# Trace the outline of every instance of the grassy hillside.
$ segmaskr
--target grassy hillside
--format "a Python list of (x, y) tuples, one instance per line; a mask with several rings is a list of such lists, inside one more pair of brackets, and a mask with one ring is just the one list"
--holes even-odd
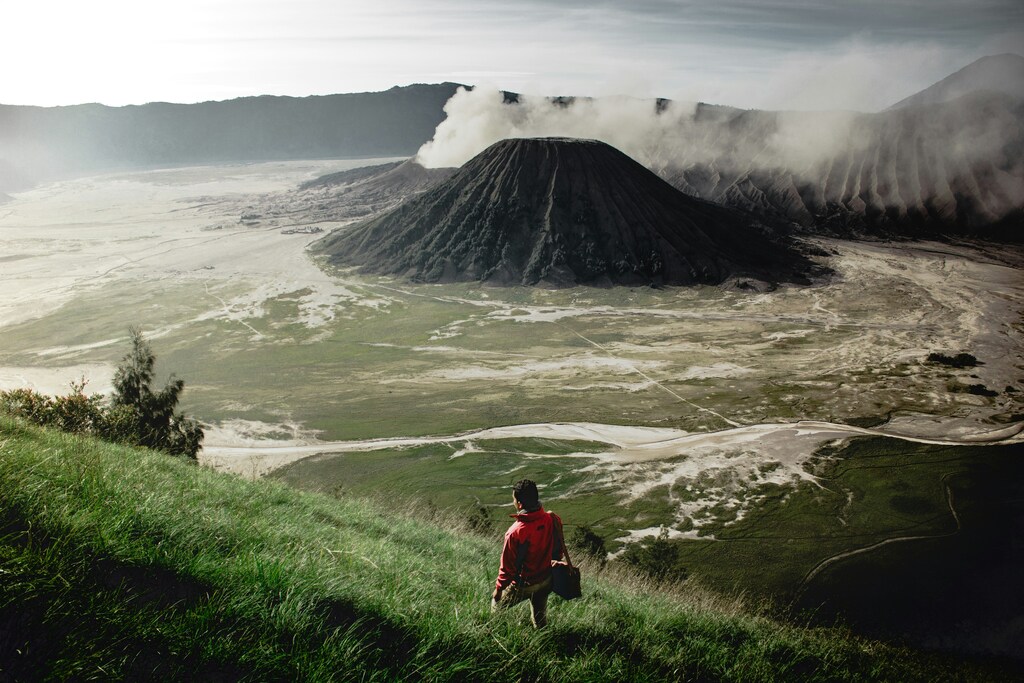
[(571, 604), (554, 599), (548, 630), (533, 633), (524, 607), (495, 618), (489, 614), (488, 597), (499, 551), (494, 542), (391, 511), (376, 503), (304, 493), (273, 482), (250, 482), (206, 470), (168, 456), (41, 430), (0, 418), (0, 680), (134, 679), (247, 680), (733, 680), (975, 680), (1000, 677), (998, 672), (849, 637), (843, 631), (799, 629), (719, 607), (705, 594), (684, 588), (670, 595), (624, 579), (587, 577), (585, 598)]
[[(1024, 528), (1024, 443), (989, 446), (939, 446), (882, 438), (859, 438), (820, 450), (805, 467), (817, 480), (781, 483), (750, 481), (735, 487), (732, 471), (707, 467), (697, 475), (674, 474), (672, 468), (694, 456), (686, 452), (661, 462), (620, 464), (612, 472), (584, 454), (610, 448), (605, 444), (534, 439), (473, 439), (462, 442), (304, 458), (267, 475), (301, 489), (339, 496), (371, 496), (381, 489), (398, 498), (429, 499), (440, 508), (462, 510), (467, 516), (485, 505), (496, 525), (503, 525), (510, 481), (524, 475), (546, 483), (543, 496), (573, 525), (587, 525), (605, 539), (609, 551), (623, 550), (621, 539), (632, 530), (664, 525), (685, 532), (681, 508), (709, 535), (672, 541), (679, 555), (679, 565), (705, 585), (724, 594), (740, 588), (749, 595), (815, 613), (814, 623), (833, 623), (837, 612), (861, 634), (907, 638), (959, 652), (998, 653), (1021, 658), (1015, 619), (1024, 612), (1024, 588), (1015, 577), (1024, 561), (1024, 549), (1013, 544)], [(637, 494), (630, 487), (661, 472), (668, 479)], [(874, 545), (875, 550), (833, 563), (828, 558)], [(705, 504), (686, 508), (687, 497)], [(901, 538), (917, 539), (909, 543), (892, 541)], [(452, 457), (464, 448), (472, 452)]]

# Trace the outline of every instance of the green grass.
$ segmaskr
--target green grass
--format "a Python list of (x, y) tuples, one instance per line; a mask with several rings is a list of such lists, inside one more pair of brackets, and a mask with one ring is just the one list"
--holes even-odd
[(1024, 594), (1018, 576), (1024, 557), (1024, 549), (1019, 542), (1024, 524), (1024, 444), (982, 448), (905, 445), (899, 449), (875, 439), (852, 443), (834, 459), (822, 464), (826, 485), (849, 490), (858, 504), (845, 507), (846, 529), (831, 532), (841, 538), (843, 531), (858, 539), (855, 547), (865, 547), (869, 542), (909, 536), (926, 537), (895, 543), (829, 565), (802, 588), (798, 604), (820, 609), (820, 618), (827, 619), (838, 612), (861, 632), (880, 634), (902, 633), (924, 643), (960, 640), (979, 648), (1020, 656), (1020, 646), (1013, 643), (1014, 623), (1024, 611)]
[(614, 550), (619, 544), (613, 540), (631, 529), (655, 526), (674, 518), (664, 488), (628, 502), (621, 501), (621, 487), (600, 472), (581, 471), (595, 461), (585, 453), (607, 451), (610, 445), (579, 441), (562, 441), (546, 439), (492, 439), (472, 442), (476, 451), (452, 457), (466, 444), (456, 443), (340, 454), (328, 454), (306, 458), (273, 472), (269, 476), (301, 489), (338, 496), (374, 497), (381, 491), (388, 491), (394, 498), (406, 501), (426, 501), (438, 508), (466, 518), (482, 506), (488, 508), (496, 525), (505, 524), (505, 512), (511, 512), (509, 488), (516, 479), (528, 477), (543, 483), (542, 493), (546, 506), (564, 516), (570, 526), (587, 524), (607, 541), (609, 549)]
[[(1012, 618), (1005, 614), (1024, 611), (1024, 592), (1012, 575), (1024, 557), (1005, 548), (1024, 523), (1022, 484), (1013, 489), (1007, 482), (1024, 482), (1024, 446), (937, 446), (876, 438), (851, 440), (841, 448), (822, 449), (807, 465), (819, 479), (794, 485), (763, 483), (741, 488), (692, 517), (708, 537), (675, 541), (684, 569), (703, 584), (726, 595), (736, 591), (771, 602), (773, 614), (828, 623), (841, 619), (858, 631), (961, 651), (1012, 654)], [(678, 505), (706, 499), (731, 473), (712, 470), (690, 481), (655, 487), (635, 498), (622, 486), (649, 464), (620, 465), (611, 478), (585, 454), (568, 456), (575, 443), (528, 439), (474, 441), (476, 451), (452, 457), (464, 443), (358, 453), (323, 455), (300, 460), (270, 475), (298, 488), (342, 496), (372, 496), (387, 490), (393, 501), (422, 501), (486, 527), (477, 510), (484, 505), (492, 528), (501, 531), (509, 507), (508, 484), (524, 475), (546, 483), (543, 493), (546, 506), (562, 514), (570, 528), (585, 524), (604, 538), (610, 551), (622, 548), (617, 540), (629, 530), (663, 525), (689, 532), (688, 522), (677, 524)], [(927, 537), (882, 546), (828, 566), (806, 581), (816, 566), (835, 555), (906, 536)], [(952, 487), (962, 528), (958, 530), (947, 500), (947, 486)], [(737, 500), (745, 506), (743, 515), (737, 515)]]
[[(726, 591), (738, 588), (786, 602), (796, 595), (805, 576), (821, 561), (840, 552), (866, 547), (887, 539), (912, 535), (944, 535), (957, 529), (947, 503), (944, 477), (974, 475), (988, 483), (957, 495), (957, 509), (969, 507), (988, 497), (1001, 480), (1019, 480), (1022, 445), (990, 446), (940, 446), (908, 443), (890, 439), (870, 438), (851, 440), (840, 451), (823, 451), (806, 466), (818, 476), (821, 486), (802, 481), (797, 487), (764, 485), (746, 495), (761, 494), (761, 500), (739, 521), (723, 524), (712, 523), (706, 528), (717, 540), (682, 542), (684, 564), (715, 589)], [(899, 546), (889, 546), (864, 556), (860, 572), (878, 582), (884, 582), (888, 555)], [(965, 519), (962, 535), (988, 535), (988, 524)], [(878, 610), (890, 610), (879, 597), (863, 596)], [(940, 554), (934, 561), (948, 564), (956, 555), (942, 559)], [(1004, 513), (1012, 517), (1016, 512), (1006, 506)]]
[(489, 613), (488, 600), (498, 549), (495, 542), (357, 498), (334, 499), (265, 481), (252, 482), (202, 469), (171, 457), (37, 429), (0, 417), (0, 673), (15, 680), (411, 680), (914, 680), (999, 678), (999, 671), (852, 638), (844, 631), (796, 628), (745, 613), (733, 604), (693, 588), (661, 593), (642, 583), (588, 572), (584, 600), (554, 603), (546, 631), (529, 630), (524, 608), (495, 617)]

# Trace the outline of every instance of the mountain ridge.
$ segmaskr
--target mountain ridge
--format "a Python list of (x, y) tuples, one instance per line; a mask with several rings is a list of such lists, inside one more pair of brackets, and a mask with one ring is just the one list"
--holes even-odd
[(982, 57), (931, 85), (891, 105), (886, 111), (912, 106), (934, 104), (946, 102), (977, 91), (988, 90), (1004, 93), (1016, 98), (1024, 98), (1024, 56), (1012, 53), (1001, 54)]
[[(923, 99), (953, 92), (946, 86), (984, 85), (1006, 71), (1024, 92), (1024, 57), (1010, 54), (983, 58), (881, 113), (843, 113), (839, 127), (831, 128), (836, 113), (745, 110), (698, 103), (693, 117), (668, 133), (671, 141), (684, 140), (679, 150), (646, 140), (643, 149), (657, 148), (659, 158), (644, 161), (653, 171), (689, 195), (750, 213), (776, 228), (843, 238), (973, 238), (1009, 242), (1024, 241), (1024, 99), (984, 87), (943, 102), (927, 103)], [(314, 158), (411, 155), (433, 137), (459, 84), (397, 86), (382, 92), (298, 97), (267, 95), (193, 104), (152, 103), (115, 108), (94, 104), (47, 108), (0, 105), (0, 192), (13, 192), (47, 180), (101, 172), (180, 165)], [(773, 142), (796, 139), (799, 148), (813, 150), (815, 160), (793, 162)], [(553, 107), (568, 108), (587, 98), (548, 98)], [(650, 102), (659, 116), (670, 104), (661, 99)], [(503, 93), (505, 106), (517, 106), (517, 94)], [(374, 207), (394, 204), (373, 200)], [(627, 154), (637, 152), (617, 143)]]
[[(773, 225), (792, 225), (805, 232), (840, 237), (974, 237), (1019, 243), (1024, 237), (1024, 102), (998, 92), (975, 92), (935, 105), (915, 105), (873, 114), (850, 114), (837, 125), (829, 124), (823, 114), (731, 110), (726, 108), (699, 108), (689, 133), (706, 145), (666, 161), (657, 172), (685, 193), (754, 213)], [(786, 163), (771, 151), (771, 141), (794, 130), (813, 130), (817, 127), (829, 131), (828, 147), (816, 151), (816, 158), (806, 163)]]
[(445, 117), (443, 108), (460, 84), (398, 86), (382, 92), (291, 97), (287, 96), (258, 96), (191, 104), (157, 103), (119, 107), (91, 104), (51, 108), (0, 104), (0, 191), (17, 190), (48, 179), (86, 173), (163, 165), (373, 156), (404, 156), (413, 154)]

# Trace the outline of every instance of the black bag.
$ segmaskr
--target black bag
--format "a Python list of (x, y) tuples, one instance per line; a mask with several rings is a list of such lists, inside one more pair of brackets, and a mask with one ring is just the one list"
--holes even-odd
[(570, 564), (563, 564), (559, 563), (552, 566), (552, 576), (553, 582), (552, 591), (564, 599), (569, 600), (578, 598), (582, 596), (580, 578), (580, 569)]
[(581, 587), (581, 575), (578, 567), (573, 566), (564, 541), (561, 523), (556, 523), (552, 517), (553, 526), (557, 536), (557, 545), (553, 543), (552, 560), (555, 560), (560, 548), (565, 558), (565, 562), (553, 561), (551, 569), (552, 575), (552, 591), (565, 600), (580, 598), (582, 594)]

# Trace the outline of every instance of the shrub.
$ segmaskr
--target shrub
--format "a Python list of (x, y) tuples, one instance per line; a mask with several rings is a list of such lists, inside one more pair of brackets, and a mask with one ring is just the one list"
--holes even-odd
[(971, 354), (967, 353), (961, 353), (951, 356), (940, 353), (930, 353), (927, 358), (927, 362), (939, 364), (960, 369), (978, 366), (979, 362), (977, 358)]
[(494, 522), (488, 509), (482, 506), (478, 506), (468, 518), (468, 524), (470, 529), (475, 533), (486, 536), (491, 536), (494, 532)]
[(596, 533), (588, 526), (581, 525), (575, 528), (567, 540), (567, 544), (578, 550), (584, 554), (600, 562), (602, 567), (607, 561), (607, 551), (604, 539)]
[(953, 393), (964, 393), (972, 395), (987, 397), (994, 397), (998, 396), (998, 392), (987, 388), (984, 384), (976, 384), (966, 385), (951, 381), (947, 383), (947, 389)]
[(0, 410), (25, 419), (39, 425), (53, 427), (66, 432), (81, 434), (101, 435), (106, 424), (106, 407), (103, 397), (97, 394), (86, 396), (84, 392), (85, 383), (72, 383), (72, 391), (68, 395), (52, 397), (40, 394), (30, 389), (22, 389), (0, 392)]
[(86, 384), (84, 379), (78, 382), (71, 382), (71, 393), (64, 396), (58, 396), (49, 400), (47, 423), (65, 432), (83, 434), (97, 434), (101, 432), (105, 420), (103, 398), (98, 393), (87, 397), (84, 391)]
[(196, 458), (204, 435), (198, 423), (174, 411), (185, 383), (172, 377), (162, 391), (155, 393), (150, 388), (155, 357), (139, 330), (132, 328), (132, 348), (115, 374), (115, 393), (109, 401), (99, 394), (85, 395), (85, 380), (71, 383), (71, 393), (63, 396), (50, 397), (26, 388), (0, 392), (0, 410), (43, 426), (53, 427), (66, 432), (92, 435), (118, 443), (148, 447), (171, 454)]
[(681, 564), (681, 549), (678, 543), (670, 541), (668, 537), (668, 529), (662, 526), (657, 537), (653, 539), (647, 539), (640, 543), (629, 546), (622, 556), (623, 561), (658, 581), (683, 581), (687, 576), (688, 572)]
[(984, 384), (973, 384), (967, 386), (967, 394), (989, 397), (994, 397), (998, 396), (998, 392), (993, 390), (988, 389)]
[(0, 406), (5, 412), (21, 417), (37, 424), (48, 424), (52, 398), (26, 388), (0, 392)]

